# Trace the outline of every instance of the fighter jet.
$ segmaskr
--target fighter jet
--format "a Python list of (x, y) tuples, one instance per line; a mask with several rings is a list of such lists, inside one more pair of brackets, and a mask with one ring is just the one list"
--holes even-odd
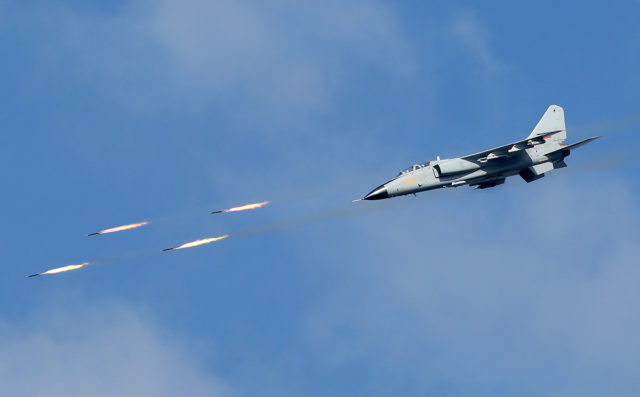
[(601, 137), (592, 137), (574, 144), (565, 144), (566, 134), (564, 111), (562, 107), (552, 104), (546, 111), (532, 132), (526, 139), (488, 150), (458, 158), (442, 159), (438, 156), (436, 160), (421, 164), (417, 164), (400, 172), (397, 177), (372, 190), (362, 200), (378, 200), (440, 188), (469, 185), (479, 189), (494, 187), (504, 183), (507, 177), (519, 175), (528, 183), (543, 178), (546, 172), (567, 166), (564, 160), (573, 150)]

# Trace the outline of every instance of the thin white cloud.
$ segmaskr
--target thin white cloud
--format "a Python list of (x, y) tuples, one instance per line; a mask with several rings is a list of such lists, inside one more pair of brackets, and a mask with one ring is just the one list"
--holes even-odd
[(505, 70), (505, 65), (496, 56), (490, 48), (490, 35), (489, 30), (474, 10), (468, 8), (461, 10), (454, 14), (450, 22), (450, 31), (456, 43), (467, 51), (487, 72), (495, 73)]
[(50, 314), (43, 314), (36, 320), (20, 326), (0, 324), (0, 382), (2, 394), (8, 396), (172, 396), (227, 396), (231, 394), (230, 389), (222, 382), (209, 374), (174, 341), (168, 339), (136, 313), (129, 309), (110, 307), (71, 313), (62, 307)]
[(184, 102), (193, 107), (215, 104), (243, 103), (249, 113), (261, 107), (265, 113), (275, 112), (288, 115), (320, 109), (331, 104), (331, 100), (359, 69), (350, 65), (355, 62), (368, 68), (379, 69), (390, 75), (406, 75), (414, 70), (414, 64), (408, 42), (400, 28), (393, 11), (382, 3), (353, 1), (333, 1), (312, 5), (283, 1), (265, 3), (257, 1), (190, 0), (182, 1), (161, 0), (130, 4), (108, 12), (84, 11), (46, 5), (30, 8), (16, 6), (14, 26), (25, 24), (34, 26), (33, 34), (40, 50), (39, 59), (47, 67), (70, 75), (71, 82), (95, 88), (101, 95), (110, 94), (112, 98), (134, 108), (177, 106)]
[(407, 44), (398, 29), (392, 12), (380, 3), (342, 2), (328, 2), (315, 6), (286, 1), (266, 3), (191, 0), (187, 2), (161, 1), (150, 8), (145, 22), (152, 37), (166, 52), (178, 79), (186, 84), (200, 85), (202, 89), (222, 90), (227, 93), (231, 90), (247, 93), (262, 103), (293, 109), (311, 109), (325, 105), (344, 76), (339, 73), (350, 59), (358, 59), (371, 67), (380, 67), (391, 73), (402, 73), (412, 61), (407, 50)]

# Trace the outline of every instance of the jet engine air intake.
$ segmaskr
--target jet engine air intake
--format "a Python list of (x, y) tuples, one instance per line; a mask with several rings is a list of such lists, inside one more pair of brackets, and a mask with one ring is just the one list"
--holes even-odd
[(469, 172), (479, 169), (480, 165), (476, 163), (461, 159), (446, 159), (438, 162), (434, 167), (437, 172), (438, 176), (445, 176)]

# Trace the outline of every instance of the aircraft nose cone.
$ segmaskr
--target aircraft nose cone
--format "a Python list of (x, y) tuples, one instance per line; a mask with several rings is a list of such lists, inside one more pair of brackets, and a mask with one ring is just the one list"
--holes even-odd
[(388, 192), (385, 186), (383, 185), (372, 191), (363, 198), (365, 200), (374, 200), (385, 199), (389, 197)]

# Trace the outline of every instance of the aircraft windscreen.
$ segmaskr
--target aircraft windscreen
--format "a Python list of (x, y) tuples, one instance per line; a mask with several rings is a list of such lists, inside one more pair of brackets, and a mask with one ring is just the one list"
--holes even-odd
[(403, 170), (397, 175), (400, 176), (416, 170), (430, 165), (430, 162), (426, 162), (428, 163), (420, 164), (414, 164), (413, 166)]

